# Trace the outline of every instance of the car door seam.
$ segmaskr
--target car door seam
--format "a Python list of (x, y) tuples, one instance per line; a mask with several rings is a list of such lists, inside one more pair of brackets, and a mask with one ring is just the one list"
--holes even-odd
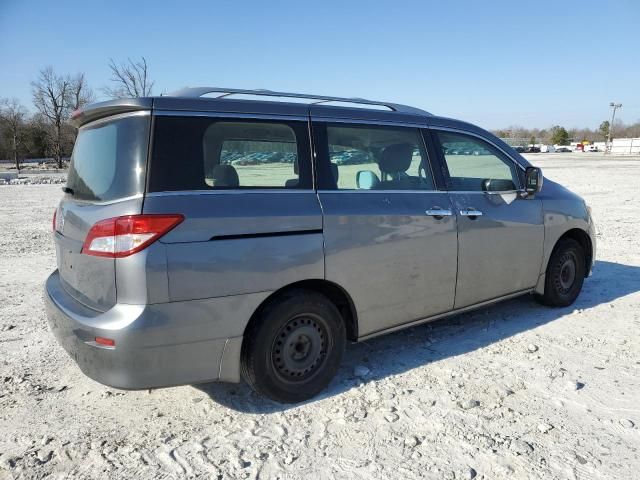
[(456, 309), (457, 292), (459, 272), (460, 262), (460, 247), (459, 230), (460, 226), (458, 209), (451, 192), (446, 192), (449, 198), (450, 204), (454, 212), (455, 219), (456, 225), (456, 276), (454, 284), (454, 295), (452, 309)]
[(326, 256), (326, 243), (324, 231), (325, 216), (323, 206), (319, 194), (316, 190), (316, 197), (318, 201), (318, 206), (319, 204), (321, 215), (321, 226), (323, 257), (323, 279), (327, 280)]

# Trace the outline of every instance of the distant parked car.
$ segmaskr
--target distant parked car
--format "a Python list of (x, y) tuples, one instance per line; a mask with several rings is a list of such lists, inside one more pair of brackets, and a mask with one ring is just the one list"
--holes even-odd
[(355, 150), (348, 151), (330, 152), (330, 157), (332, 162), (338, 165), (350, 165), (365, 164), (370, 162), (371, 160), (368, 155), (364, 152), (359, 151)]
[(483, 148), (481, 148), (473, 151), (473, 155), (477, 156), (482, 155), (489, 155), (492, 153), (488, 150)]
[(521, 153), (525, 153), (525, 147), (521, 146), (516, 146), (514, 147), (513, 147), (516, 152)]
[(531, 146), (533, 147), (528, 147), (525, 151), (525, 153), (540, 153), (540, 149), (539, 147)]
[(558, 147), (557, 149), (556, 147), (556, 152), (559, 153), (565, 153), (572, 152), (572, 150), (567, 147)]

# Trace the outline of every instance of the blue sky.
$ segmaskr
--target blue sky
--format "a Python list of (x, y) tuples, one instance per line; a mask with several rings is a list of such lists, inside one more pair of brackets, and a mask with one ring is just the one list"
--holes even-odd
[(595, 127), (610, 116), (609, 102), (614, 100), (625, 105), (617, 116), (626, 122), (640, 121), (640, 0), (589, 1), (559, 0), (530, 2), (453, 0), (445, 1), (267, 1), (255, 2), (229, 1), (56, 1), (0, 0), (0, 97), (16, 97), (31, 108), (30, 84), (41, 68), (51, 64), (58, 73), (84, 72), (95, 90), (109, 83), (108, 61), (146, 56), (158, 93), (195, 85), (269, 89), (343, 96), (357, 96), (410, 104), (439, 114), (461, 118), (491, 129), (513, 125), (546, 127), (557, 123), (569, 127)]

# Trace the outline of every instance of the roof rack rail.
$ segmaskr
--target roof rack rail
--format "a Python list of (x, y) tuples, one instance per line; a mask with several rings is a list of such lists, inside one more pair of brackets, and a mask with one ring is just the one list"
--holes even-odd
[(359, 98), (334, 97), (329, 96), (293, 93), (289, 92), (282, 92), (260, 89), (243, 89), (212, 87), (188, 87), (166, 94), (166, 96), (181, 97), (200, 97), (212, 93), (221, 93), (215, 98), (224, 98), (231, 95), (242, 94), (271, 97), (298, 98), (313, 100), (310, 105), (331, 102), (340, 102), (356, 104), (383, 106), (388, 108), (393, 111), (403, 113), (422, 115), (433, 115), (428, 112), (421, 109), (405, 105), (387, 102), (375, 101)]

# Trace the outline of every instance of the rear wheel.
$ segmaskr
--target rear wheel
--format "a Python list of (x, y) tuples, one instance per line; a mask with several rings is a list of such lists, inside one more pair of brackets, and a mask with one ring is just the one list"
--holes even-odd
[(557, 245), (552, 254), (547, 267), (545, 282), (545, 291), (543, 295), (537, 295), (536, 299), (541, 303), (548, 306), (561, 307), (567, 306), (572, 304), (580, 293), (583, 283), (586, 271), (586, 262), (585, 253), (581, 245), (576, 241), (572, 239), (563, 239)]
[(346, 341), (345, 327), (339, 311), (333, 303), (323, 295), (313, 291), (303, 290), (292, 290), (273, 300), (263, 309), (259, 316), (246, 332), (242, 352), (242, 373), (245, 380), (256, 392), (279, 402), (290, 403), (303, 401), (313, 397), (326, 387), (338, 369)]

